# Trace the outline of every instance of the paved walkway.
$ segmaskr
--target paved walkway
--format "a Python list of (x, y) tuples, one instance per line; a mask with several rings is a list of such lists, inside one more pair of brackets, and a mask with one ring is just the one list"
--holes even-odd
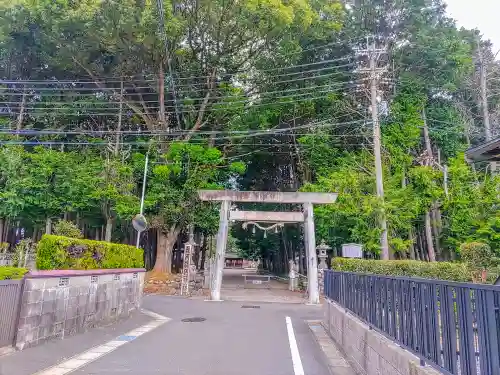
[(244, 281), (243, 274), (255, 274), (255, 270), (233, 269), (224, 269), (221, 294), (221, 298), (227, 301), (267, 302), (282, 303), (305, 303), (305, 296), (304, 292), (292, 292), (288, 290), (288, 283), (275, 280), (271, 280), (269, 285), (264, 284), (255, 286), (251, 284), (244, 285)]
[[(114, 375), (118, 374), (143, 375), (330, 375), (328, 360), (308, 326), (307, 321), (321, 319), (322, 307), (290, 304), (270, 303), (253, 304), (252, 309), (239, 302), (212, 302), (163, 296), (146, 296), (143, 303), (143, 308), (170, 318), (166, 320), (142, 314), (136, 314), (133, 318), (106, 328), (94, 329), (85, 334), (53, 342), (0, 358), (0, 374), (5, 375), (60, 375), (69, 373), (92, 375)], [(203, 322), (182, 322), (190, 318), (204, 318)], [(50, 371), (40, 371), (50, 367)]]

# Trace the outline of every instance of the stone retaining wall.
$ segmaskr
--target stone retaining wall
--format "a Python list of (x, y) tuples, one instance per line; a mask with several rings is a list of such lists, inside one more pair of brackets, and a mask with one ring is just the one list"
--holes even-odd
[(441, 374), (429, 366), (421, 366), (419, 358), (402, 348), (392, 341), (370, 328), (335, 302), (325, 299), (324, 306), (324, 316), (323, 325), (345, 356), (356, 373), (360, 375), (438, 375)]
[(109, 323), (129, 316), (131, 312), (140, 308), (145, 273), (144, 269), (114, 269), (109, 270), (96, 270), (82, 271), (70, 270), (48, 271), (35, 271), (26, 275), (22, 298), (20, 314), (16, 340), (16, 347), (21, 350), (25, 348), (41, 344), (49, 339), (60, 338), (87, 330), (92, 327)]

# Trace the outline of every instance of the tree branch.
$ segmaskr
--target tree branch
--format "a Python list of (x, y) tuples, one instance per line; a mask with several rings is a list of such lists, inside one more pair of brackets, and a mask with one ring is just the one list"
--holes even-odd
[(212, 73), (207, 81), (208, 90), (199, 109), (197, 119), (193, 127), (183, 140), (188, 141), (192, 137), (194, 133), (200, 129), (206, 122), (203, 122), (203, 118), (212, 92), (213, 91), (216, 73), (216, 68), (213, 68)]
[[(123, 103), (143, 119), (147, 127), (151, 129), (153, 127), (154, 123), (148, 115), (141, 111), (140, 107), (137, 106), (131, 103), (126, 99)], [(96, 86), (102, 89), (108, 89), (102, 82), (100, 82), (90, 69), (85, 66), (72, 55), (72, 60), (83, 69), (85, 70), (87, 74), (91, 77), (94, 82)], [(114, 95), (119, 95), (115, 90), (111, 90)]]

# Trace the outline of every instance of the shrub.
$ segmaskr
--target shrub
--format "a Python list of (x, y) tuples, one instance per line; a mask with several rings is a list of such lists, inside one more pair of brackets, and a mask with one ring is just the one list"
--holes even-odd
[(10, 246), (10, 244), (6, 242), (0, 242), (0, 253), (6, 253), (8, 250)]
[(464, 263), (440, 262), (427, 262), (411, 260), (390, 260), (386, 261), (378, 260), (351, 259), (343, 258), (334, 258), (332, 261), (332, 269), (340, 271), (396, 276), (418, 277), (432, 279), (439, 279), (460, 282), (471, 282), (473, 277)]
[(54, 269), (93, 269), (132, 268), (143, 268), (143, 250), (129, 245), (106, 242), (72, 238), (53, 235), (44, 235), (38, 244), (37, 253), (37, 268), (41, 270)]
[(460, 254), (462, 259), (466, 264), (473, 277), (473, 282), (485, 282), (487, 278), (488, 270), (497, 266), (498, 260), (488, 244), (477, 242), (471, 242), (469, 243), (463, 243), (460, 247)]
[(7, 266), (0, 266), (0, 280), (21, 279), (28, 270), (24, 268), (20, 268)]
[(59, 220), (54, 226), (53, 230), (55, 235), (59, 236), (63, 236), (73, 238), (77, 238), (81, 239), (84, 237), (80, 229), (72, 222), (64, 220)]

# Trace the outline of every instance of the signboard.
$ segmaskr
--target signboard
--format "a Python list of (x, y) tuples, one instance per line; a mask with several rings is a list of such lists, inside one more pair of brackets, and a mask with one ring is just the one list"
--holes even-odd
[(262, 284), (262, 280), (254, 280), (253, 279), (252, 284), (258, 284), (258, 285)]
[(363, 256), (362, 245), (358, 244), (354, 244), (350, 243), (352, 244), (343, 244), (342, 247), (342, 257), (349, 258), (362, 258)]
[(190, 266), (192, 258), (192, 251), (193, 247), (191, 244), (187, 243), (184, 248), (184, 252), (183, 267), (181, 277), (181, 295), (187, 296), (189, 293), (189, 282)]
[(140, 214), (137, 214), (132, 220), (132, 222), (134, 229), (140, 233), (141, 232), (145, 231), (147, 228), (147, 221), (144, 215)]

